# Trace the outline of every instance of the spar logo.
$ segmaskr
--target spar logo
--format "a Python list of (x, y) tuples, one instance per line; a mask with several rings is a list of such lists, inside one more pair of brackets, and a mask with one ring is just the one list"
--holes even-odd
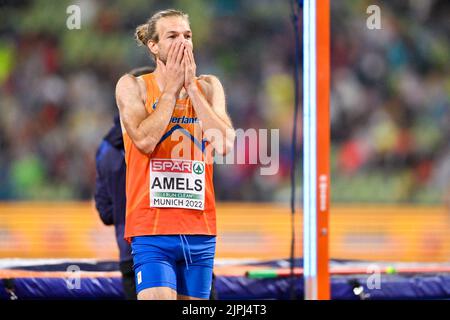
[(195, 162), (193, 165), (193, 172), (199, 175), (203, 173), (204, 171), (204, 164), (200, 162)]
[(151, 162), (151, 170), (155, 172), (163, 172), (184, 173), (192, 173), (192, 161), (178, 160), (157, 159), (153, 159)]

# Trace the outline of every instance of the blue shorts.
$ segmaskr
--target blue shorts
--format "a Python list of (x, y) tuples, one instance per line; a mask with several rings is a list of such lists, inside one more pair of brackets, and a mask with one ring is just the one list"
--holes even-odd
[(207, 235), (152, 235), (150, 236), (138, 236), (132, 238), (131, 245), (134, 264), (133, 268), (135, 272), (136, 290), (137, 293), (145, 289), (153, 287), (170, 287), (179, 294), (204, 299), (208, 299), (210, 295), (216, 243), (216, 237)]

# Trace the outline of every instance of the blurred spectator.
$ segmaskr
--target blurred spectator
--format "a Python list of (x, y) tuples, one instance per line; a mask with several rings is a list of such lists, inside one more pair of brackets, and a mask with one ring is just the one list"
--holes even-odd
[(114, 119), (114, 125), (104, 138), (97, 151), (96, 156), (96, 166), (97, 172), (95, 190), (95, 203), (101, 219), (105, 225), (114, 225), (116, 238), (120, 253), (119, 264), (122, 275), (122, 282), (125, 296), (127, 300), (136, 300), (136, 293), (132, 258), (130, 245), (124, 239), (126, 198), (125, 193), (126, 169), (124, 154), (124, 147), (120, 122), (118, 115)]
[[(122, 274), (122, 280), (125, 296), (127, 300), (137, 300), (132, 256), (131, 253), (131, 246), (124, 240), (124, 236), (126, 209), (126, 195), (125, 191), (126, 179), (126, 170), (124, 145), (119, 115), (114, 116), (114, 124), (102, 141), (96, 152), (96, 172), (95, 199), (96, 207), (100, 215), (102, 222), (106, 225), (115, 225), (116, 240), (119, 248), (120, 259), (120, 270)], [(140, 67), (132, 70), (128, 73), (136, 77), (153, 72), (154, 67)]]

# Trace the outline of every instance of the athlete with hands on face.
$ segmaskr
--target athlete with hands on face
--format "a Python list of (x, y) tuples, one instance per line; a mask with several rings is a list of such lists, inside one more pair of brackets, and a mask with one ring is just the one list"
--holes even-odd
[[(121, 119), (127, 168), (126, 181), (127, 206), (126, 213), (125, 238), (131, 243), (138, 299), (206, 299), (210, 296), (216, 243), (216, 215), (213, 179), (212, 151), (225, 155), (234, 146), (235, 132), (226, 110), (224, 89), (217, 77), (210, 75), (196, 77), (196, 65), (193, 52), (192, 33), (187, 15), (177, 10), (170, 9), (158, 12), (136, 30), (136, 37), (141, 44), (147, 47), (156, 62), (155, 72), (138, 77), (123, 75), (116, 85), (116, 99)], [(177, 139), (170, 139), (175, 132), (181, 132), (196, 153), (183, 154), (181, 158), (175, 154)]]
[[(156, 61), (156, 69), (153, 74), (162, 93), (158, 101), (158, 108), (149, 115), (145, 110), (145, 103), (147, 96), (145, 82), (141, 77), (136, 78), (130, 75), (125, 75), (117, 82), (116, 95), (123, 128), (137, 146), (143, 153), (150, 154), (162, 136), (170, 119), (176, 100), (185, 98), (188, 96), (191, 100), (204, 132), (210, 129), (219, 129), (224, 139), (210, 139), (215, 151), (220, 154), (225, 154), (230, 151), (233, 146), (235, 136), (231, 121), (226, 111), (226, 107), (224, 90), (218, 78), (212, 75), (204, 75), (196, 78), (196, 66), (193, 52), (192, 33), (187, 19), (179, 16), (166, 16), (158, 19), (154, 27), (156, 34), (153, 39), (147, 32), (143, 36), (142, 41), (149, 49)], [(194, 80), (198, 80), (204, 96), (200, 91)]]

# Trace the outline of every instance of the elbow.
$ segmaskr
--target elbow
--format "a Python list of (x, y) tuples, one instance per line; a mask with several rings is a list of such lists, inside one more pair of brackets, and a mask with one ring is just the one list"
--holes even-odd
[(235, 140), (233, 136), (233, 139), (227, 139), (227, 140), (224, 146), (224, 151), (223, 155), (225, 155), (232, 151), (234, 148), (234, 140)]
[(152, 140), (146, 139), (142, 139), (135, 142), (136, 148), (142, 153), (147, 155), (152, 153), (156, 146), (156, 142), (155, 144)]
[(226, 136), (223, 142), (219, 145), (221, 146), (217, 146), (216, 151), (219, 155), (225, 155), (232, 151), (234, 148), (234, 144), (236, 136), (235, 131), (233, 130), (227, 130)]
[(112, 217), (108, 216), (100, 215), (100, 218), (104, 225), (109, 226), (114, 224), (114, 219)]
[(96, 208), (99, 214), (99, 216), (104, 225), (110, 226), (109, 225), (114, 225), (114, 222), (112, 210), (112, 205), (103, 202), (98, 200), (96, 200)]
[(234, 129), (232, 128), (228, 130), (227, 131), (226, 137), (225, 148), (226, 154), (230, 152), (234, 149), (234, 146), (236, 137), (236, 133)]

